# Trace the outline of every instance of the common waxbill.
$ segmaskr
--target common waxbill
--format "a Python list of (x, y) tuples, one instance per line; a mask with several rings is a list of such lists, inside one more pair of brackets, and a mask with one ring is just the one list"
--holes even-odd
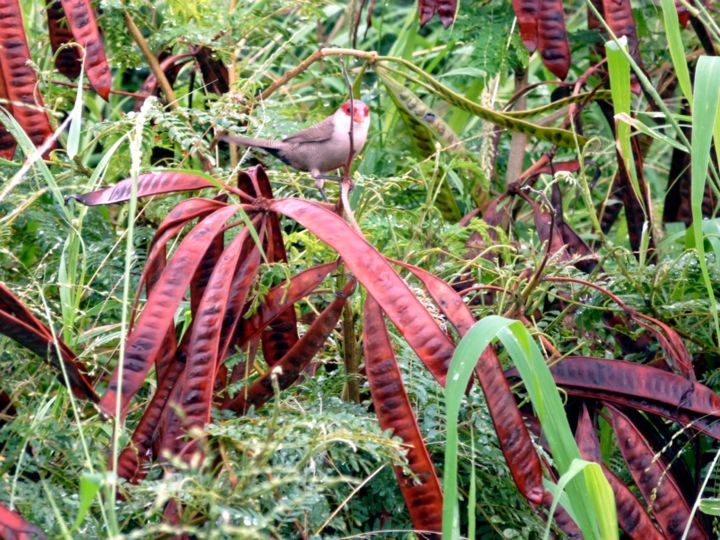
[(302, 171), (308, 171), (315, 180), (316, 185), (324, 196), (322, 180), (335, 178), (321, 174), (344, 166), (350, 153), (350, 129), (352, 117), (353, 158), (361, 151), (366, 141), (370, 121), (368, 107), (363, 101), (356, 99), (352, 103), (348, 100), (331, 116), (312, 126), (297, 132), (280, 141), (225, 135), (220, 136), (219, 139), (234, 144), (260, 148), (273, 155), (292, 167)]

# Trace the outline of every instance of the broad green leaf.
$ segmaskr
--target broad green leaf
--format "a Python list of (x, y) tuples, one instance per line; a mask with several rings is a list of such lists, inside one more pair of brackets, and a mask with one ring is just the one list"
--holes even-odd
[[(489, 316), (476, 323), (458, 344), (449, 369), (445, 394), (447, 422), (447, 441), (445, 455), (443, 526), (443, 539), (459, 539), (459, 514), (457, 496), (457, 426), (458, 416), (465, 389), (480, 354), (494, 339), (499, 338), (507, 350), (521, 377), (548, 441), (554, 463), (561, 475), (570, 470), (574, 461), (581, 458), (567, 419), (560, 396), (549, 369), (537, 345), (521, 322), (497, 316)], [(574, 516), (586, 538), (617, 539), (617, 528), (613, 502), (608, 510), (606, 492), (597, 493), (597, 482), (603, 482), (609, 491), (606, 479), (584, 474), (568, 480), (567, 491), (570, 500), (582, 500), (588, 503), (574, 506)]]

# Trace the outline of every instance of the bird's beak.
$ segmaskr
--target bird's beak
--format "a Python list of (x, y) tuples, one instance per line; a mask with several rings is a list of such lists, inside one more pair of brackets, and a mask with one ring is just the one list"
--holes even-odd
[(363, 111), (359, 108), (355, 108), (353, 112), (353, 121), (356, 123), (360, 124), (364, 122), (365, 118)]

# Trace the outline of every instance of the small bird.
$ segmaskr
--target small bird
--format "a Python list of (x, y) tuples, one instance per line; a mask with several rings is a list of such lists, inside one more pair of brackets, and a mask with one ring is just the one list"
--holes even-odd
[(350, 129), (352, 124), (353, 158), (361, 151), (366, 141), (370, 122), (368, 106), (363, 101), (357, 99), (344, 103), (333, 115), (312, 126), (297, 132), (279, 141), (227, 135), (222, 135), (218, 139), (234, 144), (259, 148), (273, 155), (295, 169), (309, 172), (315, 180), (315, 184), (326, 199), (323, 189), (324, 180), (341, 178), (322, 174), (344, 166), (350, 153)]

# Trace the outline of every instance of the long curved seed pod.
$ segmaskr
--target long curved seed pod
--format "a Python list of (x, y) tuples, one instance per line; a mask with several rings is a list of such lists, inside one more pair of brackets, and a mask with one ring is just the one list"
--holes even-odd
[(216, 200), (193, 198), (178, 203), (159, 225), (151, 242), (147, 259), (138, 283), (138, 291), (135, 298), (131, 315), (129, 331), (133, 326), (142, 288), (146, 284), (149, 288), (147, 296), (166, 266), (167, 243), (181, 231), (191, 220), (205, 217), (211, 213), (227, 206), (227, 203)]
[(0, 505), (0, 537), (7, 540), (45, 540), (46, 536), (35, 526), (29, 523), (19, 514)]
[(145, 308), (138, 319), (137, 323), (127, 340), (122, 377), (122, 396), (117, 396), (120, 365), (114, 370), (110, 384), (99, 405), (102, 412), (109, 416), (114, 416), (116, 399), (120, 399), (122, 416), (124, 417), (130, 400), (144, 380), (147, 373), (159, 352), (165, 335), (172, 323), (174, 315), (191, 280), (194, 272), (208, 247), (208, 239), (215, 237), (224, 226), (225, 222), (238, 210), (234, 205), (217, 211), (197, 225), (183, 240), (155, 286)]
[(336, 298), (320, 314), (302, 337), (275, 366), (271, 368), (259, 379), (243, 390), (224, 407), (243, 414), (252, 406), (259, 407), (268, 401), (273, 395), (273, 378), (276, 377), (280, 390), (285, 389), (295, 382), (302, 371), (316, 355), (336, 326), (348, 297), (352, 294), (356, 284), (354, 279), (350, 279), (340, 292), (336, 293)]
[(531, 54), (536, 50), (538, 43), (538, 20), (541, 0), (513, 0), (512, 3), (514, 11), (518, 20), (518, 24), (523, 43)]
[[(2, 283), (0, 283), (0, 311), (4, 311), (28, 325), (28, 326), (47, 338), (48, 342), (52, 343), (52, 332), (48, 326), (37, 318), (19, 298)], [(88, 370), (81, 362), (77, 361), (75, 353), (70, 348), (63, 340), (58, 337), (58, 344), (63, 357), (69, 359), (75, 364), (82, 374), (87, 374)]]
[[(583, 136), (564, 129), (540, 126), (519, 118), (515, 118), (504, 113), (485, 108), (444, 85), (420, 68), (409, 62), (401, 59), (380, 57), (377, 61), (384, 62), (393, 61), (399, 63), (424, 79), (414, 81), (442, 99), (455, 106), (479, 117), (502, 128), (522, 133), (527, 135), (562, 147), (575, 148), (577, 143), (582, 147), (588, 140)], [(561, 24), (564, 30), (564, 17)], [(569, 48), (568, 50), (568, 64), (569, 62)]]
[(545, 66), (554, 74), (561, 79), (565, 79), (569, 71), (571, 58), (565, 23), (565, 19), (562, 0), (540, 0), (540, 8), (538, 20), (538, 46)]
[[(269, 365), (273, 365), (282, 359), (285, 355), (299, 340), (295, 307), (291, 305), (268, 324), (262, 333), (261, 338), (263, 357)], [(287, 263), (287, 256), (282, 237), (282, 233), (277, 215), (273, 213), (268, 216), (269, 232), (268, 253), (270, 261)]]
[(284, 282), (270, 290), (256, 313), (245, 322), (240, 329), (237, 344), (242, 345), (260, 333), (265, 327), (273, 322), (283, 312), (316, 289), (327, 276), (338, 267), (339, 261), (322, 264), (304, 271), (291, 278), (290, 282)]
[(599, 400), (603, 402), (622, 406), (660, 416), (677, 423), (680, 427), (694, 429), (720, 441), (720, 425), (717, 412), (713, 412), (709, 415), (702, 415), (690, 412), (659, 401), (654, 401), (636, 397), (631, 395), (595, 390), (586, 389), (572, 386), (562, 385), (563, 390), (570, 395), (593, 400)]
[[(218, 365), (222, 360), (219, 356), (221, 344), (222, 324), (230, 293), (230, 287), (233, 281), (226, 278), (235, 272), (248, 232), (245, 228), (242, 233), (236, 236), (222, 253), (210, 277), (194, 318), (187, 349), (186, 367), (183, 379), (183, 392), (180, 403), (186, 415), (186, 430), (189, 431), (193, 428), (203, 428), (210, 420), (213, 392)], [(249, 290), (250, 283), (246, 283), (245, 291)]]
[[(490, 345), (481, 355), (475, 371), (485, 396), (487, 405), (498, 437), (498, 441), (514, 480), (520, 491), (531, 503), (538, 504), (542, 502), (545, 491), (542, 481), (542, 467), (529, 434), (506, 379), (494, 348)], [(439, 278), (428, 272), (413, 265), (399, 261), (392, 261), (413, 273), (423, 284), (439, 308), (462, 336), (477, 322), (460, 295), (449, 285)]]
[(35, 72), (27, 62), (31, 60), (23, 22), (21, 9), (18, 0), (0, 0), (0, 55), (0, 65), (7, 95), (14, 117), (27, 134), (35, 146), (39, 146), (53, 134), (41, 95), (36, 93), (37, 79)]
[(96, 22), (95, 15), (89, 0), (60, 0), (71, 31), (76, 42), (80, 44), (85, 50), (85, 68), (90, 85), (94, 88), (103, 99), (108, 100), (112, 84), (112, 77)]
[[(437, 152), (435, 141), (439, 142), (445, 148), (452, 147), (456, 152), (462, 149), (459, 145), (460, 141), (449, 126), (414, 94), (409, 90), (378, 69), (377, 73), (384, 84), (403, 121), (411, 132), (413, 141), (422, 157), (427, 157)], [(436, 205), (445, 219), (454, 222), (459, 221), (462, 216), (445, 174), (436, 198)]]
[[(575, 522), (569, 514), (561, 505), (557, 505), (555, 511), (553, 518), (557, 527), (567, 535), (568, 540), (582, 540), (583, 538), (581, 531)], [(552, 506), (553, 500), (553, 496), (550, 491), (546, 491), (543, 497), (542, 506), (549, 512)]]
[(70, 79), (75, 79), (80, 75), (82, 58), (80, 50), (76, 47), (61, 47), (74, 41), (73, 35), (70, 29), (60, 0), (45, 0), (48, 25), (49, 37), (53, 53), (55, 54), (55, 65), (58, 71)]
[[(690, 516), (690, 508), (671, 474), (668, 471), (663, 459), (656, 457), (656, 453), (633, 423), (615, 407), (606, 405), (611, 414), (612, 426), (617, 439), (618, 446), (641, 493), (652, 509), (655, 517), (663, 532), (665, 538), (680, 539)], [(692, 540), (706, 540), (708, 536), (694, 519), (686, 538)]]
[[(538, 107), (522, 110), (509, 110), (503, 111), (504, 115), (514, 118), (528, 118), (555, 111), (567, 106), (577, 104), (584, 106), (598, 100), (606, 100), (611, 99), (611, 94), (609, 90), (598, 90), (596, 91), (586, 92), (575, 94), (559, 99)], [(574, 163), (577, 164), (572, 172), (579, 170), (579, 162), (575, 160), (568, 162), (560, 162), (553, 163), (556, 171), (563, 170), (560, 166), (565, 163), (569, 166)]]
[[(44, 332), (35, 328), (16, 318), (4, 311), (0, 310), (0, 332), (36, 354), (51, 364), (61, 372), (57, 375), (60, 381), (64, 385), (64, 379), (62, 373), (62, 368), (57, 360), (55, 344), (51, 336)], [(84, 366), (76, 362), (75, 355), (65, 346), (61, 346), (60, 351), (64, 368), (67, 374), (73, 394), (80, 399), (88, 399), (97, 403), (98, 398), (90, 382), (86, 379)]]
[[(221, 346), (219, 359), (220, 363), (228, 356), (238, 327), (249, 290), (258, 272), (261, 260), (260, 250), (256, 249), (252, 238), (248, 238), (246, 248), (247, 254), (243, 253), (240, 264), (235, 272), (231, 289), (231, 294), (224, 315), (221, 334)], [(262, 227), (260, 237), (261, 241), (266, 231)]]
[(617, 510), (618, 523), (625, 533), (633, 540), (660, 540), (664, 538), (657, 529), (639, 501), (618, 477), (604, 465), (601, 458), (599, 441), (586, 406), (584, 404), (576, 429), (575, 436), (579, 451), (583, 459), (601, 464), (604, 473), (613, 491)]
[(292, 199), (277, 199), (268, 203), (270, 209), (288, 216), (308, 229), (322, 241), (332, 247), (342, 258), (347, 267), (375, 299), (437, 381), (444, 387), (448, 368), (454, 350), (453, 345), (430, 314), (377, 249), (355, 231), (339, 216), (323, 207), (308, 201)]
[(570, 356), (552, 366), (551, 371), (558, 384), (624, 394), (638, 398), (658, 401), (677, 408), (696, 413), (717, 416), (720, 412), (720, 397), (707, 387), (695, 382), (690, 381), (678, 375), (652, 367), (623, 361), (590, 357)]
[(44, 323), (41, 322), (27, 307), (4, 283), (0, 282), (0, 310), (4, 311), (33, 328), (34, 328), (50, 338), (51, 333)]
[(144, 462), (149, 461), (152, 457), (152, 448), (157, 432), (157, 427), (171, 392), (177, 382), (180, 378), (186, 365), (176, 358), (168, 367), (165, 375), (161, 380), (154, 395), (142, 416), (132, 435), (130, 444), (123, 450), (118, 459), (118, 475), (132, 483), (137, 483), (145, 477), (146, 473), (142, 466)]
[[(15, 152), (16, 144), (13, 137), (1, 122), (0, 125), (0, 158), (11, 160)], [(0, 67), (0, 102), (12, 115), (12, 108), (5, 84), (5, 82), (1, 66)]]
[[(216, 183), (212, 182), (208, 179), (195, 173), (171, 172), (157, 172), (142, 174), (137, 178), (137, 195), (138, 199), (148, 196), (216, 187)], [(111, 186), (97, 191), (84, 194), (76, 194), (68, 195), (66, 199), (74, 199), (85, 205), (90, 206), (113, 204), (127, 201), (131, 198), (132, 178), (127, 178)]]
[(366, 371), (374, 407), (382, 430), (392, 430), (393, 435), (400, 437), (408, 448), (407, 456), (409, 468), (417, 479), (404, 474), (402, 467), (395, 467), (394, 470), (414, 527), (421, 531), (431, 531), (436, 533), (433, 537), (440, 538), (439, 532), (442, 528), (442, 509), (443, 501), (441, 488), (404, 386), (380, 307), (369, 294), (364, 309), (363, 345)]
[[(290, 304), (287, 309), (268, 322), (261, 335), (261, 340), (264, 359), (269, 365), (273, 365), (282, 359), (287, 352), (299, 341), (297, 318), (294, 305)], [(264, 169), (259, 165), (242, 171), (238, 178), (238, 188), (247, 193), (268, 199), (274, 198), (270, 182)], [(288, 261), (278, 215), (274, 213), (268, 213), (268, 228), (267, 257), (269, 261), (285, 263)]]

